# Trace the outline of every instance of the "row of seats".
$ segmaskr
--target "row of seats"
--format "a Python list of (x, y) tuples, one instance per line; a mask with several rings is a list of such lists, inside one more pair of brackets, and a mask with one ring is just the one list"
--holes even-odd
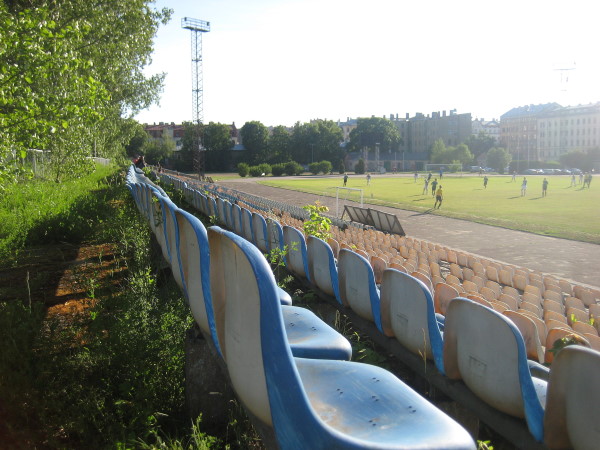
[[(139, 179), (132, 168), (127, 184), (141, 213), (147, 218), (178, 283), (189, 303), (194, 318), (205, 336), (210, 339), (225, 365), (234, 390), (247, 409), (266, 426), (272, 426), (280, 448), (432, 448), (475, 449), (475, 442), (462, 427), (386, 370), (373, 366), (350, 361), (351, 349), (349, 342), (306, 309), (290, 306), (277, 285), (268, 262), (258, 248), (239, 235), (217, 227), (205, 228), (195, 216), (179, 208), (152, 185)], [(240, 231), (249, 224), (232, 205), (228, 214), (224, 208), (227, 201), (208, 202), (201, 194), (198, 198), (205, 212), (218, 213), (220, 205), (225, 218)]]
[[(554, 445), (548, 434), (544, 435), (544, 420), (554, 424), (556, 414), (565, 414), (564, 419), (583, 421), (588, 419), (592, 404), (584, 396), (570, 409), (545, 411), (546, 395), (551, 396), (553, 384), (557, 389), (577, 390), (570, 386), (580, 381), (560, 378), (548, 387), (547, 382), (553, 372), (526, 358), (532, 354), (527, 338), (538, 336), (535, 323), (522, 313), (511, 311), (501, 314), (483, 302), (454, 296), (444, 304), (443, 314), (437, 313), (431, 287), (410, 274), (394, 269), (384, 269), (381, 284), (377, 285), (371, 261), (349, 248), (341, 248), (336, 258), (331, 246), (324, 241), (313, 236), (305, 237), (301, 231), (288, 225), (281, 226), (277, 221), (217, 197), (213, 206), (208, 208), (208, 212), (216, 211), (223, 222), (265, 253), (276, 247), (285, 252), (288, 269), (360, 316), (374, 323), (380, 332), (398, 341), (412, 352), (433, 360), (438, 371), (452, 379), (461, 379), (481, 399), (502, 412), (525, 419), (532, 435), (550, 446)], [(587, 385), (594, 395), (599, 395), (597, 381)], [(586, 357), (594, 360), (600, 357), (599, 353), (583, 351)], [(211, 205), (211, 200), (200, 200), (200, 204)], [(585, 439), (578, 435), (570, 440)], [(561, 357), (553, 363), (560, 365)], [(539, 352), (534, 360), (541, 360)], [(567, 432), (576, 433), (575, 427)], [(448, 284), (438, 283), (436, 287)]]

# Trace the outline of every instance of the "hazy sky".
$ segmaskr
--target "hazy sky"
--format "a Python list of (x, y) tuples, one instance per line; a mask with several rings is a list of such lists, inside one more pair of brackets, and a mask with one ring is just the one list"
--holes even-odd
[(267, 125), (291, 125), (319, 118), (333, 120), (394, 114), (403, 115), (456, 109), (458, 113), (471, 113), (474, 118), (496, 119), (513, 107), (556, 101), (564, 106), (600, 101), (600, 66), (597, 10), (591, 0), (505, 0), (500, 2), (429, 0), (158, 0), (156, 7), (168, 6), (174, 10), (172, 21), (160, 29), (155, 41), (155, 53), (148, 73), (167, 72), (165, 87), (160, 104), (136, 116), (142, 122), (180, 122), (192, 119), (191, 50), (191, 31), (181, 28), (181, 19), (186, 16), (210, 22), (211, 31), (203, 34), (204, 122), (236, 123), (239, 128), (247, 121), (258, 120)]

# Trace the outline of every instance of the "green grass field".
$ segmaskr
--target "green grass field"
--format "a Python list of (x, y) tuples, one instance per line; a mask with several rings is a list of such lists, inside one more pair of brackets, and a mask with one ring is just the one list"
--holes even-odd
[[(483, 186), (483, 177), (467, 175), (461, 176), (446, 175), (441, 181), (443, 187), (444, 199), (442, 209), (433, 210), (434, 200), (429, 189), (429, 195), (423, 195), (423, 178), (416, 183), (412, 176), (374, 175), (368, 187), (365, 176), (350, 176), (346, 187), (364, 189), (364, 203), (389, 206), (441, 215), (541, 234), (600, 244), (600, 190), (595, 179), (591, 182), (591, 189), (583, 189), (581, 185), (570, 187), (570, 176), (547, 176), (549, 183), (547, 197), (541, 197), (543, 176), (528, 176), (527, 196), (520, 196), (520, 189), (523, 176), (519, 176), (513, 183), (511, 176), (489, 176), (487, 190)], [(343, 185), (342, 176), (326, 177), (305, 176), (299, 179), (270, 178), (261, 182), (262, 184), (317, 194), (335, 196), (335, 187)]]

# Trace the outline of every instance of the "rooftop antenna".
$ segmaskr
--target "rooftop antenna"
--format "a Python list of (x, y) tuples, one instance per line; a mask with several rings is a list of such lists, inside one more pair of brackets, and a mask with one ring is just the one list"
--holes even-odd
[(210, 22), (184, 17), (181, 22), (182, 28), (191, 30), (191, 49), (192, 71), (192, 92), (193, 120), (196, 126), (194, 136), (194, 169), (202, 180), (205, 174), (205, 166), (204, 149), (202, 145), (200, 126), (203, 122), (203, 86), (202, 63), (202, 33), (210, 31)]
[(566, 93), (567, 89), (567, 85), (569, 80), (568, 73), (570, 71), (572, 71), (576, 69), (575, 64), (576, 66), (575, 62), (574, 62), (572, 67), (560, 67), (553, 70), (555, 70), (560, 72), (560, 79), (561, 91)]

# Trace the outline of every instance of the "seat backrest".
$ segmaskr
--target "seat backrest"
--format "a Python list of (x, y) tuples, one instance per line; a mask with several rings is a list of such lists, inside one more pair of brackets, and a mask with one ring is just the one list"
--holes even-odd
[(454, 287), (446, 283), (439, 283), (435, 286), (434, 293), (434, 298), (435, 312), (439, 314), (445, 315), (447, 308), (448, 303), (453, 299), (459, 296), (458, 290)]
[(586, 449), (597, 448), (600, 441), (600, 410), (598, 406), (600, 402), (600, 352), (575, 345), (564, 348), (558, 353), (553, 363), (548, 386), (546, 412), (544, 419), (544, 443), (551, 449), (567, 448)]
[(170, 251), (168, 243), (168, 237), (166, 225), (166, 208), (163, 204), (163, 200), (167, 199), (161, 195), (156, 191), (148, 191), (151, 192), (150, 203), (152, 210), (151, 228), (153, 229), (158, 242), (161, 248), (164, 259), (168, 262), (170, 262)]
[(253, 232), (252, 214), (250, 210), (242, 207), (240, 213), (241, 219), (242, 235), (248, 242), (254, 243)]
[(412, 352), (434, 360), (438, 370), (443, 374), (444, 372), (442, 349), (442, 336), (435, 313), (433, 298), (428, 288), (419, 280), (410, 275), (388, 268), (384, 273), (383, 281), (381, 285), (381, 313), (383, 330), (389, 335), (390, 330), (402, 345)]
[(507, 310), (502, 313), (511, 320), (517, 327), (521, 333), (525, 344), (528, 359), (530, 359), (540, 363), (544, 363), (544, 351), (536, 325), (531, 318), (514, 311)]
[(232, 204), (231, 209), (231, 214), (232, 230), (239, 236), (244, 237), (242, 221), (242, 212), (241, 207), (237, 204)]
[(185, 294), (195, 321), (203, 332), (212, 337), (213, 343), (221, 355), (221, 351), (217, 335), (210, 285), (210, 258), (207, 232), (200, 220), (182, 209), (178, 209), (174, 213), (179, 230), (178, 257)]
[[(232, 385), (242, 403), (265, 424), (272, 425), (271, 413), (267, 389), (267, 382), (263, 360), (263, 333), (269, 333), (274, 340), (284, 340), (283, 325), (277, 326), (284, 319), (273, 312), (272, 322), (262, 321), (262, 303), (269, 303), (271, 309), (279, 307), (275, 285), (269, 278), (269, 270), (261, 270), (260, 274), (255, 273), (255, 264), (262, 265), (258, 258), (251, 263), (245, 255), (252, 248), (259, 251), (246, 241), (217, 227), (211, 227), (208, 231), (210, 251), (210, 273), (211, 293), (214, 306), (218, 337)], [(268, 323), (273, 326), (261, 327), (261, 323)], [(285, 350), (283, 350), (282, 367), (285, 360)], [(263, 257), (264, 265), (268, 265)]]
[(472, 392), (491, 406), (512, 416), (526, 418), (529, 430), (539, 442), (543, 435), (543, 407), (538, 397), (537, 390), (542, 388), (545, 382), (537, 379), (535, 385), (528, 367), (526, 350), (522, 335), (513, 322), (496, 311), (466, 299), (458, 298), (450, 303), (446, 316), (444, 332), (444, 363), (447, 376), (452, 379), (462, 379)]
[(310, 280), (308, 268), (308, 261), (306, 243), (304, 236), (301, 231), (293, 227), (287, 225), (283, 227), (283, 237), (284, 243), (287, 248), (286, 255), (286, 265), (289, 270), (296, 275)]
[(257, 212), (252, 213), (253, 235), (253, 242), (262, 252), (266, 253), (269, 251), (268, 244), (267, 224), (263, 216)]
[(382, 326), (379, 294), (376, 287), (373, 269), (366, 258), (348, 249), (341, 249), (338, 258), (338, 268), (339, 298), (342, 304), (350, 308), (359, 316), (375, 323), (378, 329), (385, 333), (386, 331)]
[(268, 248), (270, 253), (275, 249), (282, 251), (284, 250), (284, 246), (283, 231), (282, 227), (278, 221), (272, 218), (265, 219), (267, 224), (267, 228)]
[(184, 289), (179, 262), (177, 255), (178, 236), (179, 232), (178, 227), (175, 217), (175, 211), (180, 209), (172, 202), (168, 199), (164, 199), (163, 202), (165, 217), (165, 224), (167, 236), (167, 241), (169, 250), (171, 270), (174, 278), (180, 289)]
[(336, 266), (335, 258), (331, 247), (324, 241), (314, 236), (309, 235), (306, 241), (307, 251), (309, 278), (312, 284), (327, 294), (336, 298), (339, 303), (340, 301), (338, 282), (338, 270)]

